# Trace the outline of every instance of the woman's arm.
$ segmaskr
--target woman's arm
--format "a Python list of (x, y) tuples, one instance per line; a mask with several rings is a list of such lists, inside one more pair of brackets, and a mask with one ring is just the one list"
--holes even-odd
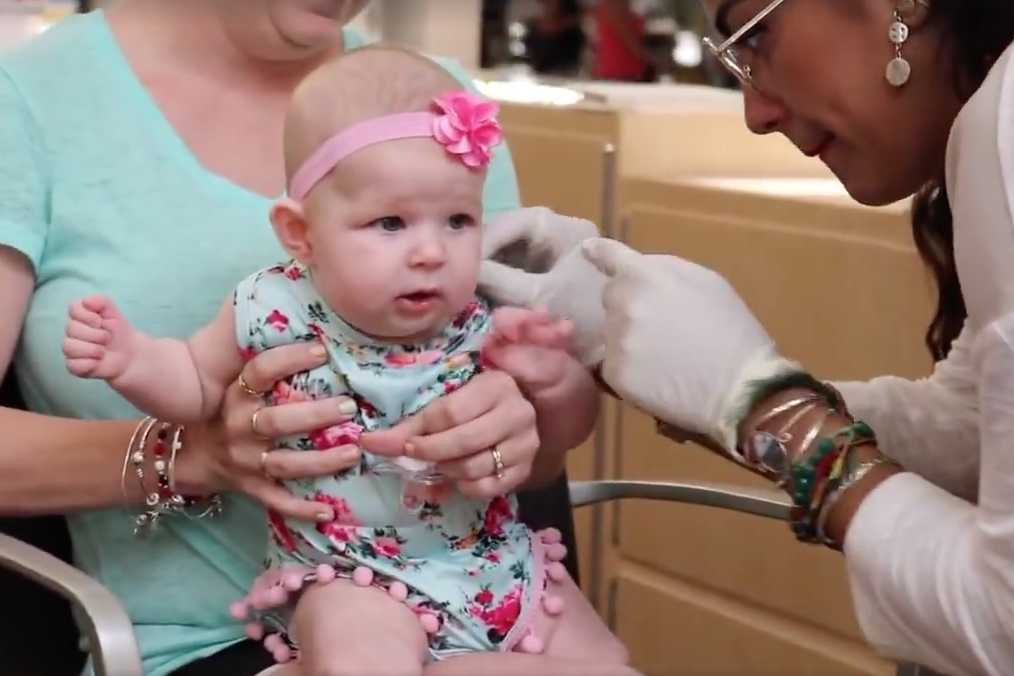
[[(263, 432), (275, 437), (337, 424), (352, 417), (344, 397), (261, 409), (259, 398), (243, 393), (234, 382), (227, 393), (224, 419), (188, 427), (182, 437), (184, 444), (175, 464), (176, 487), (186, 495), (205, 495), (226, 490), (239, 491), (284, 514), (310, 520), (331, 516), (320, 514), (320, 505), (292, 495), (273, 478), (307, 478), (339, 472), (358, 462), (357, 450), (339, 448), (312, 454), (283, 451), (263, 455), (270, 443), (251, 434), (250, 423), (253, 412), (260, 410), (259, 425)], [(57, 514), (100, 508), (143, 505), (145, 494), (129, 466), (127, 480), (122, 481), (125, 459), (141, 421), (88, 421), (46, 416), (8, 408), (0, 408), (0, 429), (5, 430), (0, 444), (0, 514), (22, 515)], [(0, 372), (7, 371), (34, 286), (32, 266), (22, 254), (0, 244), (0, 321)], [(273, 349), (248, 362), (242, 375), (249, 386), (263, 392), (283, 377), (318, 366), (327, 356), (306, 345), (292, 345)], [(143, 449), (145, 477), (156, 477), (153, 433)]]
[(979, 455), (978, 400), (976, 376), (970, 357), (971, 330), (966, 327), (955, 342), (948, 357), (937, 364), (932, 375), (925, 379), (911, 380), (890, 376), (876, 378), (870, 381), (836, 382), (832, 384), (842, 395), (850, 412), (876, 430), (881, 451), (913, 472), (952, 493), (973, 502), (978, 490)]
[[(137, 421), (111, 422), (73, 420), (39, 415), (9, 408), (0, 408), (0, 427), (4, 432), (0, 447), (0, 514), (20, 514), (61, 513), (85, 509), (118, 506), (123, 502), (120, 484), (120, 472), (127, 445), (137, 426)], [(35, 283), (31, 264), (22, 254), (8, 247), (0, 247), (0, 287), (5, 290), (0, 296), (0, 371), (7, 372), (17, 342)], [(136, 481), (127, 481), (128, 499), (135, 505), (142, 504), (142, 496)]]
[[(974, 353), (981, 368), (978, 403), (981, 416), (982, 461), (979, 505), (974, 505), (893, 464), (877, 466), (843, 491), (828, 509), (824, 533), (833, 541), (843, 543), (848, 573), (858, 620), (868, 641), (883, 655), (896, 660), (917, 662), (947, 674), (988, 674), (999, 676), (1014, 673), (1014, 508), (1014, 455), (1009, 451), (1014, 441), (1014, 352), (1006, 336), (1014, 336), (1014, 316), (1007, 327), (990, 326), (977, 340)], [(800, 393), (784, 392), (763, 405), (751, 416), (753, 420)], [(848, 424), (846, 417), (832, 415), (821, 428), (827, 436)], [(859, 462), (875, 461), (880, 451), (873, 445), (859, 448)]]
[[(117, 505), (123, 501), (118, 480), (126, 447), (137, 424), (133, 422), (91, 422), (53, 418), (0, 407), (0, 514), (54, 513)], [(0, 290), (0, 374), (7, 374), (35, 287), (35, 271), (47, 239), (50, 180), (48, 160), (52, 155), (45, 135), (24, 97), (4, 70), (0, 69), (0, 138), (3, 144), (3, 161), (0, 165)], [(139, 505), (140, 491), (127, 496)], [(137, 482), (128, 482), (131, 491)]]

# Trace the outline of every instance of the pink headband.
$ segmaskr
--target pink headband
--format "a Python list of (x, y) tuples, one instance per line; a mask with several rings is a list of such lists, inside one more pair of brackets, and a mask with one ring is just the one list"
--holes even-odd
[(446, 151), (471, 168), (483, 167), (491, 161), (491, 150), (503, 140), (503, 133), (496, 119), (498, 108), (496, 103), (465, 91), (455, 91), (433, 99), (433, 111), (397, 114), (380, 117), (356, 124), (328, 139), (309, 157), (291, 179), (288, 193), (292, 199), (300, 200), (342, 160), (359, 150), (375, 144), (393, 140), (431, 137), (445, 147)]

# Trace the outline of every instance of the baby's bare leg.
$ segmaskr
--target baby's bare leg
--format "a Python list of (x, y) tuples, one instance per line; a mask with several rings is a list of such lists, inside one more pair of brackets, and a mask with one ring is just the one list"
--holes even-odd
[(534, 634), (545, 642), (545, 650), (542, 654), (485, 652), (463, 655), (427, 665), (423, 676), (563, 676), (640, 676), (628, 663), (628, 654), (621, 642), (611, 633), (568, 575), (557, 581), (550, 581), (547, 592), (564, 600), (563, 611), (555, 617), (541, 611), (533, 626)]
[(563, 601), (563, 612), (553, 617), (542, 612), (535, 622), (534, 629), (536, 636), (545, 637), (545, 656), (568, 660), (577, 660), (604, 665), (625, 666), (629, 664), (629, 655), (625, 647), (608, 628), (570, 577), (567, 576), (559, 581), (550, 581), (546, 593), (560, 597)]
[(296, 606), (292, 620), (291, 632), (299, 648), (298, 672), (305, 676), (420, 676), (427, 658), (428, 640), (417, 616), (408, 606), (376, 587), (362, 587), (344, 579), (325, 584), (316, 584), (306, 587)]
[(630, 666), (598, 663), (583, 660), (561, 659), (542, 654), (484, 652), (467, 654), (428, 664), (423, 671), (423, 676), (619, 676), (643, 676)]

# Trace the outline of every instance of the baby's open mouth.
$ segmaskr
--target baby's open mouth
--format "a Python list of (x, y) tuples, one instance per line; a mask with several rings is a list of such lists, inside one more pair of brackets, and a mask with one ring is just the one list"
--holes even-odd
[(436, 299), (440, 294), (436, 291), (417, 291), (401, 295), (399, 298), (412, 302), (423, 302)]

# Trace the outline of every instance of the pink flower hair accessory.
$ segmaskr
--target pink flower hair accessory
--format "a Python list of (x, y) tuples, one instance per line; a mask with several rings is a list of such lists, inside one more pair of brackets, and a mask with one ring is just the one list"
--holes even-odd
[(503, 141), (503, 132), (496, 118), (499, 109), (496, 103), (466, 91), (454, 91), (433, 99), (431, 111), (396, 114), (372, 119), (356, 124), (326, 140), (304, 163), (295, 173), (290, 181), (288, 193), (292, 199), (301, 200), (341, 161), (359, 150), (382, 142), (411, 138), (432, 138), (443, 146), (449, 154), (471, 169), (482, 169), (491, 161), (493, 148)]
[(458, 156), (465, 165), (474, 168), (485, 166), (491, 161), (493, 148), (503, 141), (503, 133), (496, 118), (499, 108), (497, 104), (469, 92), (459, 91), (450, 93), (434, 100), (434, 106), (441, 112), (433, 118), (433, 137), (445, 147), (448, 153)]

